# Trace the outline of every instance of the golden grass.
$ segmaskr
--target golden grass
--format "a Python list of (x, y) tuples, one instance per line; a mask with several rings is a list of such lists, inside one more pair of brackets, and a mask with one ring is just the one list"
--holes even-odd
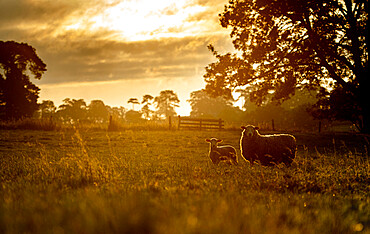
[(14, 129), (33, 130), (52, 131), (56, 130), (60, 130), (62, 127), (61, 123), (56, 122), (51, 119), (37, 119), (25, 118), (27, 119), (23, 119), (14, 121), (0, 121), (0, 129), (11, 130), (9, 129), (16, 130)]
[(341, 233), (370, 232), (370, 199), (368, 194), (370, 186), (370, 172), (369, 157), (365, 146), (367, 141), (361, 136), (346, 135), (324, 136), (308, 134), (296, 135), (299, 146), (297, 159), (290, 168), (280, 165), (273, 167), (252, 166), (240, 159), (240, 166), (222, 165), (215, 167), (207, 157), (208, 144), (203, 140), (208, 137), (222, 138), (225, 143), (238, 147), (239, 131), (136, 131), (130, 130), (111, 132), (78, 129), (74, 131), (47, 132), (43, 131), (0, 131), (0, 233), (233, 233)]

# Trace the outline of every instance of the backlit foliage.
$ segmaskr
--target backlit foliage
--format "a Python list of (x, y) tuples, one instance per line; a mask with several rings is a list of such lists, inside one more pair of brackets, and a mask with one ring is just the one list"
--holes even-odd
[[(351, 119), (360, 129), (365, 131), (370, 130), (369, 112), (369, 106), (366, 102), (369, 98), (368, 91), (369, 87), (367, 41), (368, 1), (339, 1), (269, 0), (231, 0), (220, 15), (220, 22), (223, 28), (231, 28), (231, 36), (236, 52), (222, 55), (210, 44), (209, 48), (218, 60), (208, 65), (204, 77), (207, 83), (206, 89), (210, 94), (230, 97), (230, 93), (238, 87), (247, 87), (252, 90), (250, 94), (250, 99), (258, 104), (262, 103), (269, 94), (273, 94), (273, 100), (284, 101), (294, 94), (296, 88), (306, 88), (310, 90), (318, 90), (330, 96), (334, 89), (344, 89), (347, 96), (343, 98), (354, 102), (358, 107), (351, 110), (353, 116), (357, 116), (356, 120)], [(344, 110), (333, 102), (329, 102), (324, 105), (315, 106), (320, 110), (330, 108), (335, 109), (332, 114), (336, 115), (348, 110)]]

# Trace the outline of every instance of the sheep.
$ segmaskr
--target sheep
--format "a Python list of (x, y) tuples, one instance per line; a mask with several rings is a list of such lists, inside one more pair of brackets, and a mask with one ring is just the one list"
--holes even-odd
[(209, 156), (211, 160), (214, 164), (218, 165), (220, 161), (226, 162), (230, 164), (234, 164), (237, 165), (238, 163), (236, 150), (233, 146), (227, 145), (221, 146), (217, 146), (218, 143), (223, 141), (221, 140), (216, 138), (212, 138), (210, 139), (206, 139), (206, 142), (210, 143), (210, 147)]
[(242, 157), (253, 165), (254, 161), (259, 161), (263, 165), (268, 166), (281, 163), (282, 162), (288, 166), (290, 165), (295, 157), (296, 149), (297, 149), (296, 140), (294, 136), (288, 134), (284, 134), (262, 135), (258, 132), (259, 128), (251, 125), (241, 126), (241, 129), (243, 129), (242, 135), (240, 141), (240, 148)]

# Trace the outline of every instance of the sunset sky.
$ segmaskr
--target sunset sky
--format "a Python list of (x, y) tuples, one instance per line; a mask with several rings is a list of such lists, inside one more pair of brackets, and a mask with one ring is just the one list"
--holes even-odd
[(184, 115), (189, 114), (190, 106), (186, 101), (192, 91), (204, 88), (203, 76), (205, 67), (215, 59), (206, 47), (212, 42), (220, 52), (231, 50), (232, 46), (228, 30), (221, 27), (218, 21), (218, 14), (222, 12), (227, 0), (88, 0), (0, 0), (0, 40), (11, 40), (27, 43), (35, 48), (38, 55), (47, 65), (47, 71), (40, 81), (31, 80), (41, 88), (39, 101), (49, 99), (59, 106), (64, 98), (83, 98), (88, 103), (95, 99), (103, 100), (106, 105), (130, 107), (127, 103), (128, 99), (134, 97), (141, 101), (144, 94), (157, 96), (161, 90), (172, 89), (177, 93), (181, 101), (178, 113)]

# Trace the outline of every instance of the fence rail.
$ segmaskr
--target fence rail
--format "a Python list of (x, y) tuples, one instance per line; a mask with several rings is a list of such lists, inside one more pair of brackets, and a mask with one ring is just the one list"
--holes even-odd
[(184, 116), (178, 116), (178, 129), (196, 129), (200, 130), (205, 129), (220, 129), (218, 130), (224, 129), (224, 121), (221, 119), (213, 119), (199, 118), (195, 118)]

